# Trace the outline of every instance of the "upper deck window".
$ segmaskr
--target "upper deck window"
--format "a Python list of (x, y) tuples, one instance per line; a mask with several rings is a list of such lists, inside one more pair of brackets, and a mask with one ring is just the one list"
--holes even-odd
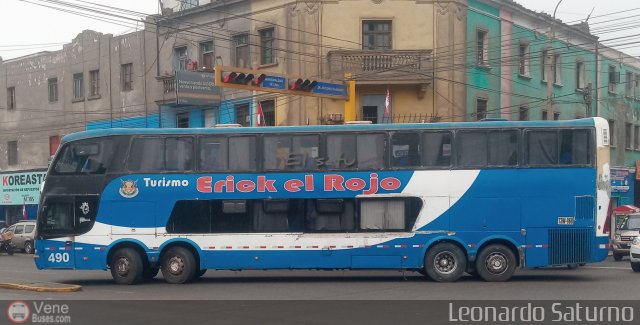
[(283, 135), (279, 136), (264, 136), (264, 170), (311, 170), (316, 169), (316, 161), (319, 156), (320, 138), (316, 135), (296, 135), (292, 136)]
[(384, 168), (384, 164), (385, 158), (384, 154), (385, 144), (385, 135), (382, 133), (370, 133), (366, 134), (328, 134), (326, 140), (326, 161), (324, 161), (324, 166), (329, 169), (373, 169), (375, 170)]
[(561, 165), (565, 166), (570, 165), (587, 165), (592, 163), (592, 154), (590, 148), (590, 131), (585, 129), (566, 129), (564, 130), (532, 130), (527, 132), (527, 156), (529, 165), (538, 166)]
[(234, 171), (251, 171), (256, 169), (256, 139), (252, 136), (240, 136), (234, 137), (214, 136), (201, 137), (199, 143), (199, 170), (210, 172), (225, 171), (229, 170)]
[(102, 174), (106, 172), (110, 163), (116, 155), (116, 142), (110, 138), (96, 138), (77, 141), (66, 145), (62, 148), (54, 165), (53, 172), (59, 174)]
[(193, 170), (193, 137), (140, 137), (133, 140), (128, 160), (128, 169), (131, 171), (143, 172), (144, 171), (185, 171)]

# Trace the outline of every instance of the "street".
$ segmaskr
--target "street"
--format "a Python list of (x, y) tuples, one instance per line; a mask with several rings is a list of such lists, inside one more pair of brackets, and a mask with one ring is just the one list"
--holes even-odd
[(528, 300), (618, 300), (637, 299), (640, 275), (631, 271), (628, 259), (616, 263), (610, 256), (604, 263), (593, 264), (572, 270), (565, 268), (553, 268), (529, 270), (518, 270), (511, 281), (503, 283), (486, 283), (467, 275), (456, 283), (435, 283), (415, 272), (379, 271), (290, 271), (286, 270), (268, 271), (209, 271), (198, 281), (184, 285), (170, 285), (164, 282), (160, 274), (153, 281), (131, 286), (117, 285), (113, 283), (109, 272), (99, 271), (49, 270), (40, 271), (35, 268), (32, 255), (18, 254), (11, 256), (1, 254), (0, 259), (0, 282), (53, 282), (83, 285), (82, 291), (66, 293), (51, 293), (0, 289), (0, 300), (34, 299), (75, 300), (281, 300)]

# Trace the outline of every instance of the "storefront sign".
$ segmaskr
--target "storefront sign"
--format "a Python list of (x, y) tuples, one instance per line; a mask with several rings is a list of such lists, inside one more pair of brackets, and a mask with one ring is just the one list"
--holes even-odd
[(34, 204), (38, 204), (40, 197), (40, 186), (44, 180), (47, 171), (31, 171), (33, 172), (13, 173), (4, 173), (0, 174), (0, 205), (11, 205)]
[(612, 192), (625, 193), (629, 191), (630, 187), (630, 182), (633, 179), (630, 179), (631, 173), (628, 169), (612, 169), (610, 170), (611, 174), (611, 184)]

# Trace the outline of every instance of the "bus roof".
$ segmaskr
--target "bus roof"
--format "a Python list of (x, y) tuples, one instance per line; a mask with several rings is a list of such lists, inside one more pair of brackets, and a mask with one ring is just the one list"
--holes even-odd
[(70, 134), (63, 137), (62, 142), (66, 142), (95, 137), (119, 135), (134, 135), (173, 134), (235, 134), (240, 133), (245, 134), (250, 133), (261, 134), (291, 132), (301, 132), (346, 131), (376, 131), (385, 130), (434, 129), (481, 128), (531, 127), (576, 127), (595, 126), (594, 118), (584, 118), (573, 120), (547, 121), (494, 121), (460, 122), (416, 123), (378, 124), (336, 125), (279, 126), (275, 127), (237, 127), (215, 128), (115, 128), (83, 131)]

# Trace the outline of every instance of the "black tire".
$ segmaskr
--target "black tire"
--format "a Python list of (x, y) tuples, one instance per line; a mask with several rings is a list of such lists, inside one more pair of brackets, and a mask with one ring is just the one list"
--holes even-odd
[(139, 253), (131, 248), (120, 248), (112, 256), (109, 264), (112, 276), (114, 280), (117, 284), (130, 285), (138, 283), (142, 279), (143, 269), (143, 261)]
[(493, 244), (483, 248), (477, 256), (476, 259), (476, 270), (480, 278), (488, 282), (501, 282), (509, 280), (515, 272), (516, 266), (516, 257), (512, 250), (505, 246), (500, 244)]
[(187, 249), (181, 246), (177, 246), (169, 249), (163, 256), (161, 264), (161, 268), (163, 276), (166, 282), (173, 284), (181, 284), (189, 282), (193, 280), (200, 268), (196, 264), (196, 260), (193, 254)]
[(613, 257), (615, 261), (622, 261), (622, 260), (624, 256), (622, 254), (618, 253), (613, 253)]
[(464, 273), (466, 269), (467, 259), (464, 251), (456, 245), (451, 243), (439, 243), (429, 249), (425, 255), (424, 266), (424, 270), (429, 277), (435, 281), (440, 282), (453, 282), (458, 280)]
[(154, 267), (146, 266), (141, 277), (145, 280), (150, 280), (156, 277), (159, 272), (160, 268), (156, 266), (157, 267)]
[(31, 242), (27, 241), (24, 246), (24, 252), (27, 254), (33, 254), (33, 244)]
[(632, 270), (635, 272), (640, 272), (640, 263), (633, 263), (632, 261), (631, 266)]

